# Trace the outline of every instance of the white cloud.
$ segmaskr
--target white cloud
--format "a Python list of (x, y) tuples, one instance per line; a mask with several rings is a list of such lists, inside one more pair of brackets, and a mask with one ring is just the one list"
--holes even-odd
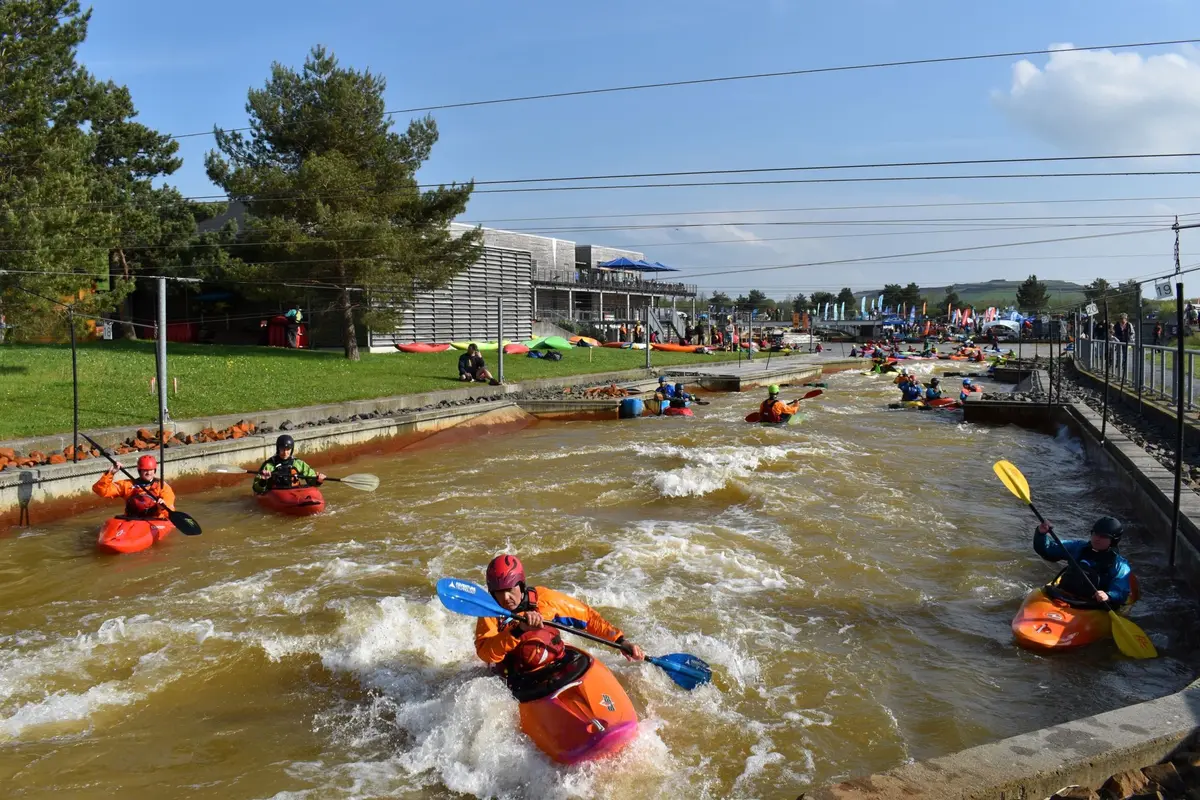
[[(1137, 53), (1096, 50), (1052, 53), (1043, 69), (1024, 59), (1014, 65), (1011, 89), (993, 92), (993, 100), (1016, 123), (1067, 152), (1097, 154), (1200, 152), (1200, 61), (1192, 49), (1183, 52), (1143, 57)], [(1052, 48), (1070, 48), (1069, 43)]]

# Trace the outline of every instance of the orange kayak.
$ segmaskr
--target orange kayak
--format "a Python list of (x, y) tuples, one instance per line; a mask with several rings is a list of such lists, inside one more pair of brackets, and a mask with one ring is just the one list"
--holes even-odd
[(669, 352), (675, 352), (692, 353), (696, 352), (698, 345), (682, 345), (671, 343), (651, 343), (651, 348), (655, 350)]
[[(1023, 647), (1036, 650), (1064, 650), (1085, 646), (1111, 637), (1111, 620), (1108, 611), (1101, 609), (1073, 607), (1068, 601), (1054, 597), (1047, 593), (1044, 587), (1031, 592), (1025, 599), (1012, 621), (1012, 629), (1017, 643)], [(1132, 589), (1130, 602), (1122, 608), (1122, 612), (1131, 607), (1139, 595), (1135, 577), (1131, 582)]]
[(255, 496), (259, 503), (264, 508), (284, 514), (300, 516), (316, 514), (324, 510), (325, 502), (320, 490), (314, 487), (301, 487), (289, 489), (273, 489)]
[(628, 696), (609, 669), (589, 655), (572, 647), (568, 647), (578, 666), (565, 684), (546, 696), (520, 703), (519, 714), (521, 728), (543, 752), (558, 763), (573, 764), (614, 755), (626, 746), (636, 735), (638, 722), (637, 714)]
[(97, 543), (97, 549), (102, 552), (123, 554), (137, 552), (147, 549), (167, 535), (175, 526), (167, 519), (131, 519), (121, 515), (107, 520), (101, 527)]

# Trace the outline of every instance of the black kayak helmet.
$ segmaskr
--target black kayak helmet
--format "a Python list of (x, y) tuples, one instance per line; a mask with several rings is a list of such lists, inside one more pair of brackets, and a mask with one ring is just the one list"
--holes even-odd
[(1097, 520), (1092, 527), (1091, 533), (1095, 535), (1099, 535), (1109, 539), (1115, 544), (1119, 541), (1123, 533), (1123, 524), (1118, 520), (1110, 516), (1104, 516)]
[(294, 440), (292, 436), (287, 434), (283, 434), (277, 438), (276, 445), (277, 453), (285, 449), (292, 450), (294, 451)]

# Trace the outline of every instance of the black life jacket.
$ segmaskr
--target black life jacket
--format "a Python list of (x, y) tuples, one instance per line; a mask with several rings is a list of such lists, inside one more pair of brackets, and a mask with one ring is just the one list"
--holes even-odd
[(760, 420), (764, 422), (781, 422), (781, 417), (775, 411), (774, 407), (778, 399), (769, 398), (760, 405)]
[(1052, 585), (1069, 595), (1079, 598), (1091, 600), (1094, 592), (1088, 584), (1088, 579), (1098, 590), (1106, 591), (1111, 581), (1117, 554), (1112, 548), (1101, 552), (1093, 550), (1089, 547), (1081, 552), (1077, 560), (1083, 570), (1082, 574), (1071, 565), (1064, 568), (1058, 575)]
[(276, 455), (269, 460), (273, 468), (267, 484), (272, 488), (288, 489), (296, 487), (300, 482), (299, 472), (294, 465), (294, 458), (281, 459)]

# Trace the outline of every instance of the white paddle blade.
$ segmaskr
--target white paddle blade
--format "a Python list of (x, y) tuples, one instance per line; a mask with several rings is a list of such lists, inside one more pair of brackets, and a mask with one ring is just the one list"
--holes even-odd
[(251, 471), (244, 468), (233, 465), (223, 464), (217, 464), (208, 466), (208, 471), (218, 473), (238, 474), (250, 472)]
[(363, 473), (361, 474), (351, 474), (340, 479), (341, 482), (361, 491), (372, 492), (376, 490), (380, 484), (380, 480), (376, 475)]

